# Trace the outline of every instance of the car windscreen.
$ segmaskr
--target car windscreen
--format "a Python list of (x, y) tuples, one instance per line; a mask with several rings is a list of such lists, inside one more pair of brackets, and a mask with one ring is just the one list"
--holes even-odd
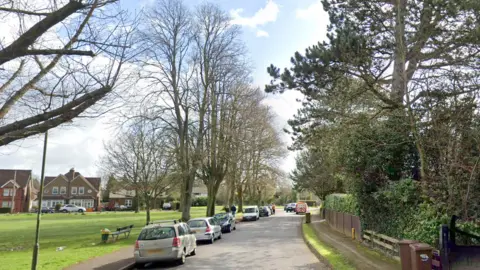
[(255, 212), (255, 208), (246, 208), (244, 211), (244, 213), (254, 213)]
[(202, 220), (192, 220), (187, 223), (191, 228), (206, 227), (207, 227), (206, 221)]
[(163, 239), (174, 238), (175, 236), (175, 232), (174, 228), (170, 227), (156, 227), (152, 228), (149, 228), (143, 229), (138, 238), (138, 240), (158, 240)]

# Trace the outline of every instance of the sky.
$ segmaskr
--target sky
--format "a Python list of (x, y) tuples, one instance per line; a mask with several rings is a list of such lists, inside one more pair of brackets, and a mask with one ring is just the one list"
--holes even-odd
[[(242, 38), (245, 43), (254, 68), (253, 73), (254, 84), (263, 90), (265, 84), (269, 84), (270, 78), (265, 69), (271, 64), (281, 68), (290, 67), (290, 59), (296, 51), (304, 52), (305, 48), (325, 39), (328, 18), (319, 0), (209, 0), (219, 5), (231, 15), (233, 23), (242, 26)], [(107, 118), (79, 119), (74, 121), (73, 126), (55, 128), (49, 132), (47, 148), (46, 175), (56, 175), (67, 172), (72, 167), (86, 176), (100, 176), (99, 160), (103, 153), (103, 143), (114, 138), (112, 127), (108, 123)], [(39, 176), (41, 169), (43, 142), (43, 135), (16, 142), (0, 148), (0, 168), (7, 169), (32, 169), (34, 174)], [(288, 126), (287, 122), (301, 105), (294, 100), (301, 97), (299, 93), (292, 91), (288, 91), (282, 94), (269, 94), (265, 102), (277, 115), (275, 124), (279, 131)], [(153, 0), (136, 1), (132, 0), (125, 0), (120, 2), (123, 7), (133, 11), (152, 4)], [(290, 153), (281, 166), (286, 173), (295, 168), (295, 153)], [(185, 4), (193, 8), (205, 0), (184, 0)], [(291, 142), (288, 136), (282, 132), (286, 148)]]

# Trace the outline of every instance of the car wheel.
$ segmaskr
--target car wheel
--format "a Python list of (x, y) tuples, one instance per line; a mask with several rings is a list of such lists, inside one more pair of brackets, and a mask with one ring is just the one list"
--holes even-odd
[(219, 239), (223, 238), (222, 237), (222, 233), (221, 232), (218, 238)]
[(194, 248), (192, 252), (191, 251), (190, 256), (195, 256), (196, 254), (196, 248)]
[(81, 209), (78, 210), (79, 213), (83, 213), (83, 210)]
[(68, 210), (65, 209), (60, 212), (64, 213), (68, 213)]
[(186, 258), (185, 251), (183, 251), (181, 257), (178, 261), (178, 264), (182, 265), (185, 264)]
[(236, 230), (236, 224), (233, 229), (234, 230)]

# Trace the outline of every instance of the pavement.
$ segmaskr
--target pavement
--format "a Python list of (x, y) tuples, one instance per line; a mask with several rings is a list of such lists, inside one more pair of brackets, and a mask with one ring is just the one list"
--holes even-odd
[(329, 246), (334, 248), (339, 253), (345, 257), (356, 269), (363, 270), (400, 270), (401, 266), (399, 262), (383, 255), (364, 246), (358, 242), (330, 228), (327, 222), (317, 214), (312, 214), (312, 221), (311, 223), (319, 240)]

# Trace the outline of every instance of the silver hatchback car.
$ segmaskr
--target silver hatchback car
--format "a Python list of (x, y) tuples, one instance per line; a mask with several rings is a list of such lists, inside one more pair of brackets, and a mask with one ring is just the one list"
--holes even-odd
[(195, 234), (197, 241), (206, 241), (213, 244), (216, 239), (221, 239), (222, 235), (221, 226), (217, 224), (214, 218), (210, 217), (203, 218), (197, 218), (189, 220), (188, 224), (191, 228), (191, 229)]
[(135, 244), (134, 255), (135, 263), (138, 265), (143, 265), (150, 262), (169, 261), (176, 261), (180, 264), (184, 264), (186, 256), (196, 254), (196, 239), (194, 234), (186, 223), (174, 221), (162, 221), (160, 222), (155, 222), (143, 228)]

